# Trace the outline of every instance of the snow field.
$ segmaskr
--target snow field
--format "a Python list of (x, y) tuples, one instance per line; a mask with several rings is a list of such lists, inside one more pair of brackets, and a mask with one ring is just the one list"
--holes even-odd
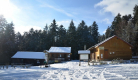
[(72, 61), (61, 63), (51, 64), (50, 67), (46, 68), (41, 68), (38, 66), (32, 66), (31, 68), (25, 69), (27, 68), (16, 67), (15, 69), (12, 67), (11, 67), (8, 69), (0, 69), (0, 80), (138, 80), (138, 64), (131, 63), (125, 64), (106, 65), (95, 65), (93, 66), (90, 62), (90, 66), (89, 67), (87, 62), (81, 62), (81, 66), (79, 66), (79, 62), (78, 60), (74, 60)]

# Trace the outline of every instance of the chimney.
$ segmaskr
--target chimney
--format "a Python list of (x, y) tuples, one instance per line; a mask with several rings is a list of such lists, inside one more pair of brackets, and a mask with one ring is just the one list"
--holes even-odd
[(86, 50), (86, 45), (84, 45), (84, 50)]

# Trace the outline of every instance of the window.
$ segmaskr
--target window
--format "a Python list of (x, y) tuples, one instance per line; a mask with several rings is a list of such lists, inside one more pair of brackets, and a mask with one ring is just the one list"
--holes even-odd
[(101, 58), (103, 58), (103, 54), (101, 54)]
[(52, 57), (54, 57), (54, 54), (52, 54)]
[(112, 54), (112, 52), (109, 53)]
[(106, 51), (108, 51), (108, 49), (103, 49)]
[(114, 51), (113, 54), (115, 53)]
[(60, 56), (61, 58), (61, 53)]
[(68, 54), (68, 57), (70, 57), (70, 54)]

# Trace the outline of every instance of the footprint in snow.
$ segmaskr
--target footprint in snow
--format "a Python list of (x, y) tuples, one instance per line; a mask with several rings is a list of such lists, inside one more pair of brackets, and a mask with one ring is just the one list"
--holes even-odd
[(74, 73), (70, 72), (67, 74), (71, 75)]
[(74, 71), (69, 71), (68, 73), (69, 75), (73, 75)]
[(58, 72), (54, 72), (54, 74), (58, 74)]
[(46, 79), (49, 80), (54, 80), (52, 79)]
[(52, 78), (57, 78), (57, 76), (55, 75), (51, 75)]
[(96, 77), (92, 77), (92, 79), (98, 79)]
[(79, 78), (81, 76), (79, 75), (75, 75), (76, 78)]
[(85, 75), (84, 74), (83, 79), (90, 79)]

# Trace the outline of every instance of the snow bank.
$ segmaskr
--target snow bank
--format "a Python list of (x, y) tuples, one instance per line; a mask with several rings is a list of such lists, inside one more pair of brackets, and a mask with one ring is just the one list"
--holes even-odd
[(124, 64), (106, 65), (94, 65), (94, 67), (91, 63), (89, 67), (87, 62), (81, 62), (81, 66), (79, 66), (79, 62), (78, 60), (74, 60), (72, 61), (61, 63), (51, 64), (49, 68), (41, 68), (38, 66), (34, 66), (30, 68), (27, 69), (25, 68), (18, 67), (15, 69), (11, 67), (8, 69), (1, 69), (0, 72), (0, 80), (14, 80), (12, 79), (19, 80), (35, 80), (39, 79), (50, 80), (126, 80), (133, 79), (138, 80), (138, 64), (134, 63)]

